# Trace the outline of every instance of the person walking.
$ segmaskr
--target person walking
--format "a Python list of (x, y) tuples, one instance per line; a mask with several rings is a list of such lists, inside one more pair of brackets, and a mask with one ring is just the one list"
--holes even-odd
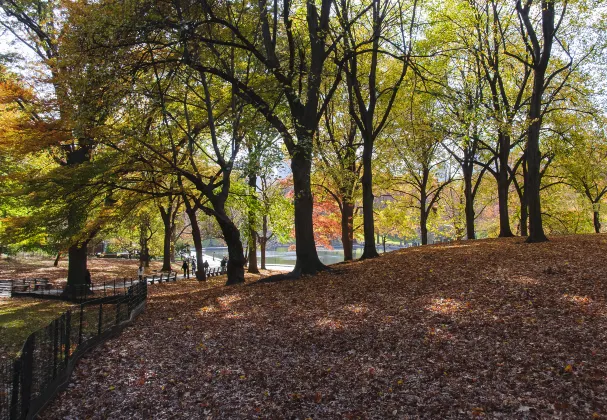
[(192, 274), (194, 274), (195, 276), (197, 266), (196, 264), (196, 260), (194, 259), (192, 259), (191, 266), (191, 270)]
[(143, 280), (144, 272), (144, 270), (143, 263), (141, 263), (138, 269), (138, 277), (140, 281)]
[(184, 274), (184, 278), (190, 279), (189, 278), (189, 268), (188, 261), (186, 260), (184, 260), (182, 267)]

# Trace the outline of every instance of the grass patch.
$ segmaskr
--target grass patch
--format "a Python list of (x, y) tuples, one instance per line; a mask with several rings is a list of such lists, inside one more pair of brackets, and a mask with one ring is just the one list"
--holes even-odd
[(29, 335), (33, 332), (45, 326), (55, 318), (69, 308), (70, 304), (66, 302), (25, 298), (13, 298), (11, 299), (0, 299), (0, 359), (9, 359), (17, 355)]

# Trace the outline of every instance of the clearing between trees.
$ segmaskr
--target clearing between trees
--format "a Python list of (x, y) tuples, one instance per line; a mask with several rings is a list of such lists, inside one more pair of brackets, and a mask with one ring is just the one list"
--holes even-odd
[(336, 265), (333, 271), (295, 281), (226, 287), (216, 278), (203, 285), (195, 281), (151, 286), (147, 310), (130, 329), (99, 347), (81, 361), (72, 378), (72, 385), (47, 408), (43, 418), (319, 418), (402, 418), (409, 415), (430, 418), (484, 416), (510, 418), (545, 417), (580, 418), (605, 418), (607, 414), (607, 344), (605, 295), (607, 235), (553, 237), (549, 243), (525, 244), (522, 238), (471, 241), (401, 250), (373, 260)]

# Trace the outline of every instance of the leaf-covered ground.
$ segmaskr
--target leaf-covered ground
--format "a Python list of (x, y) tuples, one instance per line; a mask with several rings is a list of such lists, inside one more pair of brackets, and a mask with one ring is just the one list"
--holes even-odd
[(606, 328), (607, 236), (556, 237), (546, 244), (525, 245), (520, 238), (469, 242), (409, 249), (388, 254), (376, 260), (339, 265), (335, 271), (296, 281), (224, 287), (220, 278), (204, 286), (191, 282), (152, 286), (147, 312), (119, 336), (96, 349), (80, 362), (68, 390), (60, 395), (44, 413), (43, 418), (302, 418), (464, 418), (482, 416), (493, 418), (605, 418), (607, 414), (607, 332)]
[[(47, 278), (57, 286), (60, 287), (66, 282), (68, 265), (67, 258), (62, 258), (57, 267), (53, 266), (53, 259), (32, 257), (30, 258), (6, 258), (0, 259), (0, 279), (43, 278)], [(88, 267), (91, 272), (92, 283), (101, 283), (105, 281), (112, 281), (117, 279), (130, 278), (136, 278), (139, 261), (135, 259), (101, 258), (92, 257), (88, 259)], [(151, 273), (155, 270), (160, 270), (162, 266), (162, 261), (152, 261), (149, 268), (146, 272)], [(178, 262), (172, 264), (173, 271), (179, 271), (182, 264)]]

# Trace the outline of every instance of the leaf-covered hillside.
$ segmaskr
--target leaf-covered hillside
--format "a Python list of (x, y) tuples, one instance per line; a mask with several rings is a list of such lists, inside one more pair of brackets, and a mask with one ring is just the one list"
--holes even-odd
[(334, 271), (296, 281), (224, 287), (218, 281), (203, 286), (195, 282), (153, 286), (147, 309), (134, 325), (81, 361), (72, 378), (73, 384), (43, 413), (45, 418), (314, 418), (464, 418), (483, 415), (494, 418), (605, 418), (607, 414), (607, 342), (605, 297), (607, 278), (607, 237), (603, 235), (556, 237), (544, 244), (525, 244), (521, 238), (462, 242), (447, 245), (413, 248), (385, 255), (378, 259), (335, 266)]

